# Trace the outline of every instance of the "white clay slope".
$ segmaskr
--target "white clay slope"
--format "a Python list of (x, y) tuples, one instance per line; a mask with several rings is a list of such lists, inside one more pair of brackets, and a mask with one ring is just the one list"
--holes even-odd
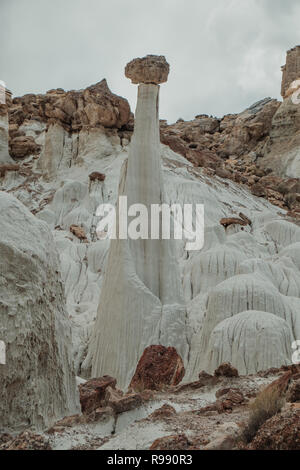
[(289, 326), (286, 322), (275, 315), (269, 313), (256, 311), (243, 312), (225, 320), (217, 325), (211, 334), (209, 346), (209, 356), (210, 370), (214, 370), (221, 364), (227, 362), (233, 364), (238, 370), (241, 375), (245, 375), (255, 373), (259, 370), (268, 370), (270, 363), (274, 367), (278, 368), (289, 363), (289, 357), (292, 339)]

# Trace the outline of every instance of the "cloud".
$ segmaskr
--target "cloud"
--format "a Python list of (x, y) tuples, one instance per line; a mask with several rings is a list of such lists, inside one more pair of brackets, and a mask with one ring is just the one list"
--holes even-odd
[(161, 116), (172, 122), (179, 117), (190, 120), (197, 114), (206, 113), (220, 116), (227, 113), (240, 111), (254, 102), (266, 96), (279, 97), (281, 76), (280, 67), (285, 61), (285, 51), (300, 42), (298, 22), (300, 7), (298, 0), (216, 0), (212, 3), (208, 0), (116, 0), (32, 0), (1, 0), (0, 7), (1, 26), (0, 31), (1, 47), (0, 51), (1, 77), (16, 96), (30, 92), (44, 92), (50, 88), (61, 87), (65, 89), (83, 88), (106, 77), (113, 92), (126, 97), (134, 109), (137, 89), (124, 76), (124, 66), (132, 58), (150, 53), (165, 54), (172, 68), (168, 83), (162, 86), (161, 99)]

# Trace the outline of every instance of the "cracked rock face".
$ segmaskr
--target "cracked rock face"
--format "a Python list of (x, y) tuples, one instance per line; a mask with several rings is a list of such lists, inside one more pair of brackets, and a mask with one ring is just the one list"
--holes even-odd
[(163, 56), (148, 55), (143, 58), (138, 58), (134, 59), (126, 65), (125, 72), (125, 76), (131, 80), (133, 84), (138, 84), (142, 83), (147, 84), (154, 84), (158, 85), (167, 81), (169, 72), (169, 65), (166, 61), (165, 57)]

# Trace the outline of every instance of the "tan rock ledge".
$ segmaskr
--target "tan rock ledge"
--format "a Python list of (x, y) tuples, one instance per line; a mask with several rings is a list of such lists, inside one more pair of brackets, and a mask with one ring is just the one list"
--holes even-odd
[(143, 58), (138, 58), (134, 59), (126, 65), (125, 70), (125, 76), (131, 80), (133, 84), (137, 84), (141, 83), (148, 84), (160, 84), (166, 82), (168, 78), (169, 70), (169, 65), (166, 60), (164, 56), (148, 55)]

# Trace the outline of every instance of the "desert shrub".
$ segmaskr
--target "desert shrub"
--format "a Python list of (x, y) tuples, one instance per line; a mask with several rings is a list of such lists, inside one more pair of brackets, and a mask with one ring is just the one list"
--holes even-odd
[(283, 396), (277, 388), (268, 388), (259, 393), (254, 401), (249, 405), (250, 411), (248, 421), (245, 427), (243, 432), (243, 436), (244, 440), (248, 443), (252, 441), (260, 427), (269, 419), (281, 411), (285, 401)]

